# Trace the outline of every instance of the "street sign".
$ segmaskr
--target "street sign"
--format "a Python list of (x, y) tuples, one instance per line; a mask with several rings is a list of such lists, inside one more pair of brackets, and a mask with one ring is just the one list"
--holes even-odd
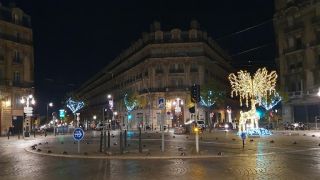
[(60, 118), (64, 118), (65, 116), (65, 110), (64, 109), (60, 109), (59, 112), (59, 116)]
[(79, 141), (83, 139), (84, 135), (84, 131), (80, 128), (76, 128), (73, 133), (73, 138), (77, 141)]
[(162, 97), (158, 99), (158, 105), (159, 109), (164, 109), (165, 107), (165, 98), (162, 98)]

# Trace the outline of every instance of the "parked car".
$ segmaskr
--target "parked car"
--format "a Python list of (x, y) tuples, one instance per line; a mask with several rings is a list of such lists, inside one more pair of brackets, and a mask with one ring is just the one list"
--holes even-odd
[(296, 122), (294, 123), (290, 123), (292, 124), (286, 123), (284, 126), (286, 131), (287, 130), (307, 130), (308, 128), (308, 126), (301, 122)]
[(106, 126), (102, 123), (101, 123), (97, 124), (97, 125), (95, 129), (98, 130), (104, 130), (102, 129)]

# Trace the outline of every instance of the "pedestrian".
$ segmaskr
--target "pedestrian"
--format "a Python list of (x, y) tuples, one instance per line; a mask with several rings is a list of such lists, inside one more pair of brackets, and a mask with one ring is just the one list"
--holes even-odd
[(10, 133), (10, 127), (7, 132), (8, 139), (9, 139)]
[(45, 138), (47, 135), (46, 128), (45, 130), (44, 128), (44, 132)]

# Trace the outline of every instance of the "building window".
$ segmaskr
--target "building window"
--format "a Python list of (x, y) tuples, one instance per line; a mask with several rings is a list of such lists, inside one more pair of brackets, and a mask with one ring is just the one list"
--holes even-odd
[(171, 64), (169, 70), (170, 73), (184, 73), (184, 65), (180, 63), (178, 64)]
[(156, 67), (156, 74), (162, 74), (163, 72), (163, 70), (162, 65), (158, 64)]
[(197, 64), (193, 64), (195, 63), (191, 64), (190, 68), (190, 72), (198, 72), (198, 68)]
[(0, 63), (3, 63), (4, 61), (4, 56), (5, 52), (4, 54), (4, 49), (2, 48), (0, 48)]
[(15, 102), (14, 106), (17, 108), (22, 108), (23, 106), (23, 104), (21, 102), (21, 96), (19, 94), (15, 94)]
[(2, 81), (4, 80), (3, 73), (3, 69), (0, 69), (0, 84), (4, 83)]
[(19, 51), (15, 50), (14, 52), (14, 56), (13, 61), (15, 63), (21, 63), (21, 60)]
[(290, 15), (287, 19), (288, 25), (289, 27), (293, 26), (293, 17), (291, 16)]
[(15, 13), (14, 15), (13, 13), (13, 22), (16, 24), (20, 24), (21, 21), (19, 15)]
[(289, 37), (288, 40), (288, 46), (289, 48), (293, 48), (294, 46), (294, 38), (293, 37)]
[(21, 77), (20, 76), (20, 72), (19, 71), (15, 71), (13, 75), (13, 81), (16, 82), (20, 82)]
[(296, 47), (297, 49), (301, 49), (302, 47), (302, 41), (301, 37), (296, 37)]

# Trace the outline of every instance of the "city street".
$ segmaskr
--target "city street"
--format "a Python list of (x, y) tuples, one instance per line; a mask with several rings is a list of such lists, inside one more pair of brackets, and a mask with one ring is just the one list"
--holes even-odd
[[(123, 155), (119, 155), (116, 132), (112, 132), (114, 136), (111, 149), (112, 155), (108, 155), (98, 152), (99, 144), (94, 135), (100, 132), (87, 132), (86, 137), (81, 144), (81, 153), (77, 154), (77, 146), (70, 135), (46, 136), (48, 137), (39, 136), (25, 140), (18, 140), (16, 136), (9, 139), (1, 136), (0, 140), (1, 168), (0, 179), (125, 179), (318, 179), (320, 166), (320, 133), (316, 132), (299, 131), (290, 133), (276, 132), (273, 136), (258, 138), (248, 138), (244, 149), (242, 149), (242, 143), (239, 137), (235, 136), (233, 132), (213, 131), (215, 132), (203, 134), (200, 143), (200, 155), (194, 152), (194, 143), (192, 135), (174, 135), (167, 133), (164, 153), (160, 152), (160, 133), (143, 133), (143, 153), (134, 150), (137, 140), (133, 134), (128, 140), (129, 146)], [(31, 146), (35, 144), (42, 151), (31, 150)], [(46, 153), (49, 148), (53, 153)], [(69, 154), (61, 154), (66, 150)], [(181, 152), (186, 153), (181, 156)]]

